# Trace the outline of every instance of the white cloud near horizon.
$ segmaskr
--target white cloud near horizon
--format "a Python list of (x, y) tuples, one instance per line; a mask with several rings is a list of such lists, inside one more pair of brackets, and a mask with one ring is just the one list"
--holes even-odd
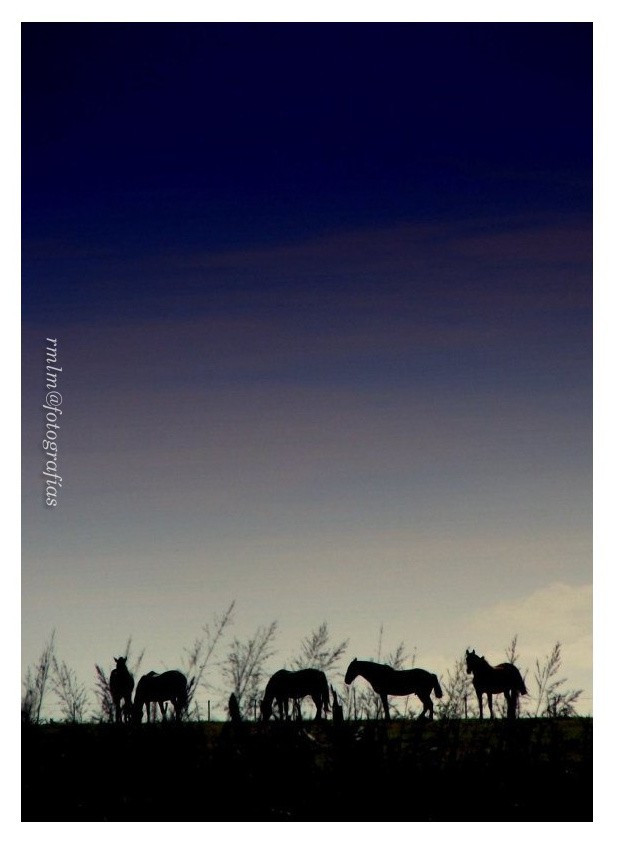
[(489, 627), (494, 626), (493, 637), (498, 637), (500, 629), (506, 631), (510, 638), (517, 633), (521, 648), (525, 651), (536, 642), (540, 644), (541, 639), (549, 639), (551, 646), (559, 639), (564, 645), (573, 645), (587, 637), (592, 640), (592, 616), (593, 592), (591, 584), (573, 585), (561, 582), (554, 582), (519, 599), (500, 601), (488, 609), (476, 613), (473, 618), (472, 630), (485, 635), (489, 633)]

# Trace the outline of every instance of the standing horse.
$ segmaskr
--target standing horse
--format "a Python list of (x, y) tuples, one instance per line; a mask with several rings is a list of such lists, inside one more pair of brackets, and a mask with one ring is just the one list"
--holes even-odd
[(184, 710), (187, 705), (187, 678), (181, 673), (175, 669), (159, 674), (152, 671), (141, 677), (136, 688), (133, 709), (133, 720), (138, 722), (142, 721), (143, 706), (147, 706), (147, 720), (150, 720), (150, 702), (158, 702), (163, 718), (165, 714), (164, 701), (172, 701), (176, 720), (179, 721)]
[(473, 685), (478, 699), (480, 719), (483, 719), (483, 695), (487, 694), (490, 717), (494, 719), (493, 704), (493, 694), (503, 693), (507, 703), (507, 718), (515, 719), (516, 715), (518, 693), (522, 695), (527, 694), (526, 686), (520, 673), (516, 666), (510, 663), (502, 663), (492, 667), (484, 657), (476, 654), (474, 649), (470, 652), (467, 648), (466, 653), (467, 674), (473, 674)]
[(386, 719), (390, 719), (389, 706), (387, 696), (392, 695), (400, 696), (414, 694), (423, 702), (423, 709), (418, 719), (425, 718), (425, 712), (429, 713), (429, 719), (433, 719), (433, 704), (431, 698), (432, 689), (438, 699), (443, 695), (442, 691), (436, 675), (422, 669), (397, 670), (387, 665), (380, 664), (370, 661), (360, 661), (355, 658), (349, 665), (345, 677), (345, 682), (348, 686), (358, 675), (366, 679), (381, 699)]
[(279, 670), (269, 679), (261, 705), (261, 715), (263, 721), (268, 721), (273, 711), (273, 702), (276, 701), (280, 718), (289, 720), (289, 698), (298, 702), (306, 696), (311, 696), (316, 706), (315, 720), (321, 719), (322, 708), (326, 714), (330, 711), (329, 696), (329, 689), (326, 676), (322, 670), (309, 668), (298, 671)]
[[(114, 658), (116, 666), (111, 672), (109, 682), (110, 692), (115, 710), (115, 718), (117, 723), (123, 721), (127, 722), (130, 717), (130, 712), (132, 708), (132, 692), (134, 688), (134, 679), (126, 666), (127, 658), (125, 657)], [(123, 701), (123, 707), (120, 706)]]

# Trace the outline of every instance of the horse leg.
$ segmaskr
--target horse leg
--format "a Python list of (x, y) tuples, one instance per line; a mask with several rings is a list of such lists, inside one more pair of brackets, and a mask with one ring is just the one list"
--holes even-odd
[(425, 697), (417, 693), (414, 693), (421, 702), (423, 704), (423, 708), (421, 712), (417, 718), (420, 719), (424, 719), (428, 708), (427, 699), (426, 701)]
[(492, 719), (494, 718), (493, 703), (493, 694), (491, 693), (487, 693), (488, 703), (489, 708), (490, 712), (490, 718)]
[(320, 695), (313, 695), (312, 697), (314, 702), (316, 706), (316, 713), (315, 720), (321, 720), (321, 710), (322, 700)]
[(507, 706), (507, 718), (512, 719), (516, 719), (517, 693), (513, 690), (508, 690), (504, 693), (506, 698)]
[(430, 721), (433, 719), (433, 703), (431, 699), (431, 692), (429, 695), (422, 698), (421, 699), (424, 705), (423, 710), (423, 715), (426, 711), (430, 712), (428, 717)]
[(386, 694), (382, 694), (380, 695), (384, 710), (386, 720), (390, 720), (390, 714), (388, 702)]
[(477, 689), (476, 692), (479, 707), (480, 715), (480, 720), (484, 719), (483, 718), (483, 692)]

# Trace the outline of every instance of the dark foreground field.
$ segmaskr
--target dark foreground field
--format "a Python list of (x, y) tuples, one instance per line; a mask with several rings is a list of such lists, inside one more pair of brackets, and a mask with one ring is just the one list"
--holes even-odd
[(208, 723), (163, 724), (128, 727), (109, 725), (44, 725), (22, 729), (22, 821), (592, 821), (592, 719), (522, 719), (514, 722), (500, 721), (390, 722), (347, 722), (339, 727), (330, 722), (274, 723), (269, 725)]

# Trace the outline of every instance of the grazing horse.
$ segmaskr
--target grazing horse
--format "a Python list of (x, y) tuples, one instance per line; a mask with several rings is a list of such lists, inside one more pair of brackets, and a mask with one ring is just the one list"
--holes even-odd
[(330, 711), (328, 681), (323, 671), (316, 669), (310, 668), (297, 671), (291, 671), (282, 669), (273, 674), (268, 681), (263, 699), (260, 704), (262, 721), (268, 721), (273, 711), (273, 702), (276, 701), (280, 718), (289, 720), (289, 698), (298, 702), (306, 696), (311, 696), (316, 706), (315, 720), (321, 719), (322, 709), (326, 714)]
[(132, 704), (132, 694), (134, 687), (134, 679), (127, 667), (127, 657), (115, 658), (116, 667), (111, 671), (109, 683), (110, 691), (114, 705), (116, 722), (129, 721)]
[(431, 698), (432, 689), (438, 699), (443, 695), (442, 691), (436, 675), (422, 669), (396, 670), (390, 666), (368, 661), (359, 660), (355, 659), (349, 664), (345, 677), (345, 682), (348, 686), (358, 675), (365, 678), (381, 699), (386, 719), (390, 719), (390, 715), (387, 695), (402, 695), (415, 694), (422, 702), (424, 707), (418, 718), (425, 718), (425, 712), (429, 713), (429, 719), (433, 719), (433, 704)]
[(187, 705), (187, 678), (181, 673), (175, 669), (159, 674), (152, 671), (141, 677), (136, 688), (133, 709), (133, 720), (138, 722), (142, 720), (143, 706), (147, 706), (147, 720), (151, 717), (149, 711), (151, 702), (158, 702), (163, 718), (165, 714), (164, 701), (172, 701), (176, 720), (179, 721), (184, 710)]
[(483, 695), (487, 694), (490, 717), (494, 718), (492, 698), (493, 694), (503, 693), (507, 702), (507, 717), (512, 719), (516, 717), (518, 694), (527, 694), (527, 690), (523, 679), (517, 667), (510, 663), (502, 663), (492, 667), (484, 657), (476, 654), (474, 649), (470, 652), (467, 648), (466, 653), (467, 674), (473, 674), (473, 685), (478, 699), (480, 719), (483, 719)]

